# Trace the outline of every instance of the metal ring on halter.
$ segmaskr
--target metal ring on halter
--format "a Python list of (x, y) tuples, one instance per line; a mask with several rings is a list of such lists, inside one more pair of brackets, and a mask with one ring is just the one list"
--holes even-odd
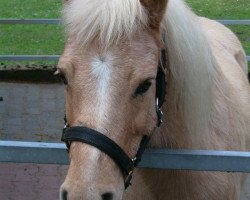
[(156, 98), (156, 109), (158, 120), (158, 124), (157, 125), (159, 128), (162, 123), (163, 121), (163, 113), (159, 106), (159, 100), (160, 99)]
[(67, 121), (66, 114), (64, 116), (64, 128), (70, 127), (69, 126), (69, 125)]

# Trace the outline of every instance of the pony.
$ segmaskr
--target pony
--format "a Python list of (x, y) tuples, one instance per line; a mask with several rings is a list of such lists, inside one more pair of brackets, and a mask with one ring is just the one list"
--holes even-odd
[[(250, 111), (250, 89), (247, 77), (247, 63), (244, 51), (237, 37), (228, 29), (215, 21), (195, 15), (183, 0), (66, 0), (62, 12), (66, 29), (67, 39), (64, 52), (60, 58), (56, 73), (64, 79), (66, 101), (65, 105), (68, 127), (84, 126), (99, 132), (119, 145), (130, 158), (134, 157), (144, 136), (150, 136), (149, 148), (223, 150), (245, 151), (249, 149)], [(70, 164), (66, 178), (60, 189), (60, 200), (119, 200), (124, 199), (163, 200), (240, 200), (240, 191), (245, 178), (241, 173), (199, 172), (171, 170), (145, 169), (135, 169), (131, 186), (125, 191), (124, 186), (124, 175), (113, 159), (103, 152), (91, 145), (77, 141), (71, 141), (69, 150)], [(162, 109), (164, 116), (162, 125), (157, 129), (158, 118), (156, 111), (156, 80), (161, 50), (166, 49), (167, 66), (165, 70), (166, 90), (167, 94)]]

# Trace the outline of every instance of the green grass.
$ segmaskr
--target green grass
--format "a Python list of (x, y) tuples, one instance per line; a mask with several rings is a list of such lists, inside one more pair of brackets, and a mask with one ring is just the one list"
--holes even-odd
[(1, 0), (0, 3), (0, 18), (56, 18), (60, 17), (60, 8), (61, 10), (63, 0)]
[[(64, 43), (64, 32), (62, 26), (52, 25), (0, 25), (0, 54), (39, 54), (62, 54)], [(60, 12), (63, 0), (0, 0), (0, 18), (60, 18)], [(250, 0), (187, 0), (188, 3), (197, 14), (214, 19), (250, 19)], [(229, 28), (235, 32), (241, 41), (247, 54), (250, 55), (250, 26), (231, 26), (230, 24)]]
[(250, 17), (250, 0), (186, 0), (189, 4), (197, 14), (201, 16), (205, 16), (214, 19), (249, 19)]
[[(55, 25), (0, 25), (0, 54), (27, 54), (40, 55), (61, 54), (63, 49), (64, 41), (63, 27)], [(60, 18), (60, 10), (62, 6), (62, 0), (10, 0), (1, 0), (0, 5), (0, 18)]]
[(1, 51), (1, 53), (8, 54), (35, 54), (39, 55), (48, 54), (48, 55), (53, 54), (59, 54), (62, 52), (64, 40), (63, 33), (63, 27), (54, 25), (0, 25), (0, 47), (5, 47)]

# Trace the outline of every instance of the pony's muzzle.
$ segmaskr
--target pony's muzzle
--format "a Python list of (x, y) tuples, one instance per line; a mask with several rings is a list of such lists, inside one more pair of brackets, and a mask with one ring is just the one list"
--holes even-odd
[(91, 195), (90, 199), (88, 196), (90, 195), (79, 194), (81, 195), (78, 194), (76, 194), (70, 195), (73, 197), (70, 197), (69, 193), (68, 189), (67, 189), (63, 187), (61, 187), (60, 192), (60, 200), (77, 200), (81, 199), (92, 200), (112, 200), (114, 199), (114, 195), (113, 192), (105, 192), (99, 195), (98, 194), (96, 195), (91, 194)]

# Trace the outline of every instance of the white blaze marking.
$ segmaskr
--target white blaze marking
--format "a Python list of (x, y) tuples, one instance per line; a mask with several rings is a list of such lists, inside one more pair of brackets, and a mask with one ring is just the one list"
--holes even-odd
[[(97, 128), (103, 128), (103, 123), (107, 122), (107, 116), (109, 113), (110, 104), (109, 97), (109, 88), (110, 80), (112, 69), (111, 70), (112, 64), (111, 55), (106, 55), (105, 58), (100, 59), (102, 58), (96, 57), (94, 58), (92, 63), (91, 64), (92, 72), (96, 78), (97, 84), (96, 83), (97, 89), (97, 94), (96, 96), (97, 100), (97, 104), (93, 105), (96, 107), (95, 110), (96, 111), (95, 116), (97, 119), (97, 125), (96, 123)], [(100, 151), (96, 149), (97, 150), (93, 150), (91, 157), (92, 157), (91, 160), (94, 161), (98, 159), (100, 155)]]
[(98, 107), (97, 112), (98, 122), (97, 126), (102, 125), (99, 123), (102, 123), (105, 117), (106, 114), (107, 116), (109, 109), (109, 87), (111, 72), (112, 62), (111, 64), (111, 59), (110, 55), (107, 55), (106, 57), (102, 59), (98, 58), (94, 58), (93, 62), (91, 64), (92, 69), (92, 73), (96, 76), (97, 80), (97, 102), (98, 100), (97, 107)]

